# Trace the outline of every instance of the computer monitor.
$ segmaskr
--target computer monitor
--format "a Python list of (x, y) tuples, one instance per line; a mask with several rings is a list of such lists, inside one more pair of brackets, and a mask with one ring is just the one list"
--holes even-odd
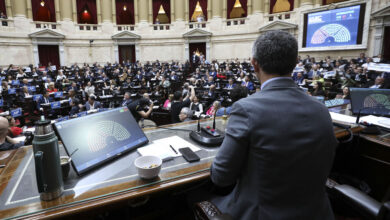
[(78, 176), (126, 152), (140, 147), (149, 141), (135, 120), (127, 107), (122, 107), (69, 120), (58, 122), (54, 124), (55, 129), (61, 140), (68, 154), (75, 152), (72, 157), (72, 164)]
[(351, 109), (353, 114), (376, 115), (386, 116), (390, 116), (390, 89), (384, 89), (362, 88), (350, 88), (351, 105)]

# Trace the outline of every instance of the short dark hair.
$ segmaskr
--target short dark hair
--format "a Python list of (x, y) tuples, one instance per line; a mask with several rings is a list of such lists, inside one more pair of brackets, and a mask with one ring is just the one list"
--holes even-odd
[(278, 30), (276, 31), (270, 31), (258, 37), (253, 46), (252, 54), (254, 59), (256, 60), (259, 66), (265, 73), (270, 74), (286, 75), (291, 73), (296, 65), (297, 61), (298, 51), (298, 45), (296, 39), (292, 35), (288, 33), (283, 31)]
[(240, 86), (238, 86), (236, 87), (230, 91), (230, 97), (233, 103), (241, 99), (242, 98), (243, 98), (247, 97), (248, 93), (248, 91), (246, 87)]
[(176, 101), (180, 100), (180, 99), (182, 96), (182, 92), (180, 91), (176, 91), (174, 94), (174, 100)]

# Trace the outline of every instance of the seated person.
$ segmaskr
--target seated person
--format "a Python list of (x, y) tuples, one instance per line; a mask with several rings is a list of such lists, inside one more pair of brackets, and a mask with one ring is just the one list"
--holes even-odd
[(245, 77), (245, 79), (242, 83), (241, 85), (247, 88), (249, 92), (250, 91), (254, 91), (255, 90), (254, 85), (250, 80), (250, 78), (247, 74)]
[(182, 92), (180, 91), (176, 91), (174, 94), (174, 100), (171, 104), (171, 121), (172, 123), (176, 123), (180, 122), (179, 116), (180, 112), (183, 107), (188, 107), (195, 96), (195, 92), (194, 87), (190, 86), (189, 89), (190, 87), (191, 92), (187, 94), (185, 98), (182, 97)]
[(97, 101), (96, 100), (96, 96), (92, 95), (90, 96), (89, 96), (88, 100), (85, 105), (86, 111), (102, 108), (101, 103)]
[(231, 106), (219, 108), (216, 114), (216, 116), (230, 115), (231, 110), (234, 103), (242, 98), (243, 98), (247, 97), (248, 93), (247, 89), (241, 86), (239, 86), (230, 91), (230, 99), (232, 100), (232, 104)]
[[(136, 121), (139, 122), (141, 118), (148, 118), (152, 112), (153, 110), (153, 102), (151, 102), (151, 100), (145, 98), (141, 98), (139, 99), (134, 101), (127, 106), (128, 108), (131, 112)], [(145, 113), (145, 108), (149, 108), (148, 109)]]
[(132, 101), (130, 92), (125, 92), (123, 100), (121, 106), (128, 106)]
[(313, 96), (321, 96), (325, 97), (326, 95), (325, 91), (324, 90), (323, 84), (322, 83), (317, 81), (318, 82), (314, 82), (314, 87), (313, 87), (314, 89), (312, 93), (310, 94)]
[(54, 82), (50, 82), (48, 86), (47, 90), (50, 94), (53, 93), (57, 92), (58, 91), (55, 87), (55, 83)]
[(190, 106), (190, 110), (193, 111), (195, 116), (199, 118), (200, 116), (203, 112), (203, 105), (198, 101), (200, 101), (198, 97), (199, 96), (195, 96), (193, 100), (193, 102), (191, 102)]
[(80, 108), (79, 106), (80, 102), (77, 98), (73, 98), (75, 99), (72, 99), (70, 103), (71, 109), (69, 113), (70, 116), (75, 115), (80, 112)]
[(9, 124), (7, 119), (3, 117), (0, 117), (0, 151), (2, 151), (16, 149), (24, 145), (24, 142), (18, 142), (12, 139), (12, 138), (8, 136), (9, 128)]
[(191, 108), (185, 107), (180, 111), (179, 117), (181, 122), (190, 121), (192, 120), (193, 112), (192, 110), (189, 109)]
[(235, 86), (234, 82), (232, 78), (231, 77), (228, 81), (228, 83), (225, 88), (227, 89), (231, 89), (235, 88)]
[(168, 98), (164, 103), (163, 108), (169, 110), (171, 109), (171, 104), (173, 100), (174, 96), (173, 94), (169, 94)]
[(21, 128), (16, 126), (15, 123), (15, 119), (11, 116), (6, 116), (5, 118), (8, 120), (10, 133), (10, 137), (15, 137), (20, 135), (21, 133), (22, 135), (23, 129)]
[(383, 89), (384, 87), (385, 79), (379, 76), (377, 77), (376, 77), (374, 85), (370, 86), (370, 88), (372, 88)]
[(38, 109), (40, 109), (43, 107), (40, 105), (44, 104), (48, 104), (54, 100), (52, 99), (54, 98), (50, 97), (50, 94), (47, 90), (43, 95), (38, 101), (37, 106)]
[(206, 115), (209, 116), (214, 116), (220, 107), (220, 105), (221, 105), (219, 101), (214, 101), (213, 105), (207, 110)]

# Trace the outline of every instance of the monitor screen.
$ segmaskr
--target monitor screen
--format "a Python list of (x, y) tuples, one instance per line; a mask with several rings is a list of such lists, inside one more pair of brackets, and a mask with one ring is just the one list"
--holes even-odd
[(377, 115), (381, 115), (390, 116), (390, 89), (384, 89), (362, 88), (350, 88), (351, 106), (352, 112), (355, 114), (361, 113), (362, 114)]
[(305, 14), (304, 21), (305, 19), (304, 28), (304, 36), (303, 47), (322, 47), (337, 46), (356, 45), (362, 43), (362, 36), (364, 19), (365, 4), (357, 5), (329, 10)]
[(124, 107), (89, 115), (84, 117), (67, 120), (55, 123), (55, 128), (68, 154), (75, 152), (72, 158), (72, 163), (76, 171), (79, 175), (105, 162), (118, 156), (123, 153), (138, 148), (149, 141), (133, 117), (127, 107)]

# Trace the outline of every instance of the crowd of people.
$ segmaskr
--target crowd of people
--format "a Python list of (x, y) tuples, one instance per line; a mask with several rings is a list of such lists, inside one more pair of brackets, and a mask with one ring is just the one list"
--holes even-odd
[[(103, 109), (127, 106), (133, 114), (137, 121), (143, 118), (147, 118), (158, 121), (162, 117), (166, 118), (156, 124), (173, 123), (206, 117), (229, 115), (233, 103), (238, 100), (254, 93), (260, 89), (260, 84), (255, 74), (250, 59), (244, 60), (233, 59), (220, 62), (216, 60), (208, 61), (203, 54), (194, 53), (190, 60), (183, 63), (174, 61), (170, 62), (161, 62), (157, 60), (153, 62), (137, 63), (126, 62), (101, 65), (96, 63), (91, 65), (85, 64), (80, 65), (76, 63), (68, 67), (57, 68), (49, 63), (46, 67), (40, 66), (18, 67), (11, 64), (8, 68), (0, 69), (0, 73), (2, 81), (0, 89), (1, 93), (1, 108), (3, 112), (21, 108), (21, 114), (15, 116), (10, 113), (11, 117), (16, 117), (18, 126), (32, 125), (33, 121), (43, 115), (51, 119), (75, 117)], [(343, 98), (349, 99), (349, 87), (390, 88), (390, 73), (385, 72), (369, 71), (368, 64), (374, 60), (362, 54), (355, 59), (346, 60), (340, 57), (334, 60), (329, 57), (319, 61), (309, 55), (304, 58), (299, 57), (295, 68), (291, 76), (297, 85), (313, 96), (321, 96), (325, 99)]]

